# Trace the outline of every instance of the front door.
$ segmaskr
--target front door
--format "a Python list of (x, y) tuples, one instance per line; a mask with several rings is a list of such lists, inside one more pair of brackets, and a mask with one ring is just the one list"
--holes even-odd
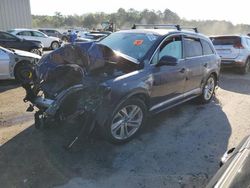
[[(183, 60), (182, 45), (182, 40), (181, 36), (172, 36), (168, 37), (160, 47), (153, 58), (152, 62), (152, 71), (153, 85), (151, 95), (152, 100), (151, 105), (151, 110), (155, 110), (160, 108), (164, 108), (174, 102), (181, 99), (182, 97), (185, 81), (186, 74), (185, 67), (185, 61)], [(165, 65), (159, 66), (157, 65), (163, 56), (170, 56), (174, 57), (178, 60), (176, 65)]]

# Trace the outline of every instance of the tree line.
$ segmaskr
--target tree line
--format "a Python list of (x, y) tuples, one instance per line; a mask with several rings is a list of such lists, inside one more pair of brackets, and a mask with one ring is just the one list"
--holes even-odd
[(138, 11), (132, 8), (127, 10), (120, 8), (114, 13), (109, 14), (102, 12), (92, 13), (80, 15), (70, 15), (64, 16), (59, 12), (55, 12), (54, 16), (40, 15), (32, 15), (32, 24), (34, 28), (39, 28), (43, 27), (52, 28), (72, 28), (77, 27), (93, 29), (94, 28), (101, 28), (101, 23), (109, 21), (115, 24), (116, 29), (126, 29), (131, 28), (134, 23), (149, 24), (178, 24), (182, 26), (189, 26), (198, 27), (198, 30), (203, 33), (208, 35), (225, 34), (240, 33), (245, 34), (250, 33), (250, 25), (244, 24), (239, 24), (235, 25), (228, 21), (208, 20), (188, 20), (181, 18), (174, 12), (166, 8), (163, 12), (161, 11), (150, 10), (146, 9), (142, 11)]

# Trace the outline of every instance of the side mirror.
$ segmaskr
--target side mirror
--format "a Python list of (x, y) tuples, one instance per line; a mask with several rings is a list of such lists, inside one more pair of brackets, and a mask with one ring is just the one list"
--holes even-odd
[(176, 66), (178, 62), (178, 59), (174, 57), (170, 56), (163, 56), (156, 65), (157, 66), (164, 66), (162, 65), (171, 66)]

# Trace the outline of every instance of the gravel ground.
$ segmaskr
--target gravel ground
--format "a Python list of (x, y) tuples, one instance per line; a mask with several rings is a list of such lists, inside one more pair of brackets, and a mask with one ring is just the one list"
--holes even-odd
[[(199, 105), (192, 101), (171, 109), (151, 118), (140, 135), (130, 142), (124, 145), (113, 145), (103, 141), (94, 135), (88, 140), (80, 139), (70, 152), (63, 148), (73, 137), (77, 131), (78, 125), (74, 124), (63, 125), (64, 128), (41, 131), (34, 128), (32, 113), (25, 112), (27, 104), (23, 103), (24, 90), (13, 82), (9, 81), (0, 82), (0, 177), (1, 187), (41, 187), (78, 188), (82, 187), (87, 188), (101, 187), (105, 188), (116, 187), (133, 187), (137, 188), (158, 187), (204, 187), (218, 169), (218, 163), (220, 158), (226, 150), (238, 144), (242, 138), (250, 133), (250, 121), (249, 117), (250, 111), (250, 74), (242, 76), (231, 72), (223, 72), (219, 88), (213, 101), (206, 105)], [(65, 131), (71, 129), (72, 131)]]

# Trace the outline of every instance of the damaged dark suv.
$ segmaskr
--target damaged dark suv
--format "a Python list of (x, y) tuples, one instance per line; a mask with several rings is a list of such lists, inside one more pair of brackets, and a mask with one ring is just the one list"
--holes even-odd
[[(69, 44), (43, 57), (36, 68), (33, 80), (32, 82), (23, 86), (26, 90), (27, 94), (24, 101), (31, 101), (28, 111), (34, 110), (34, 105), (38, 110), (35, 115), (35, 122), (36, 126), (40, 126), (78, 117), (91, 117), (92, 123), (85, 123), (89, 130), (93, 130), (93, 127), (98, 128), (104, 136), (110, 141), (116, 143), (126, 142), (135, 136), (142, 127), (149, 115), (160, 112), (184, 102), (197, 97), (202, 103), (206, 103), (210, 101), (213, 95), (218, 79), (220, 67), (220, 59), (215, 50), (209, 38), (203, 35), (198, 33), (195, 28), (195, 32), (184, 30), (177, 25), (162, 25), (153, 29), (136, 29), (136, 24), (133, 29), (116, 32), (110, 35), (98, 42), (92, 42)], [(174, 29), (163, 29), (163, 27), (171, 27)]]

